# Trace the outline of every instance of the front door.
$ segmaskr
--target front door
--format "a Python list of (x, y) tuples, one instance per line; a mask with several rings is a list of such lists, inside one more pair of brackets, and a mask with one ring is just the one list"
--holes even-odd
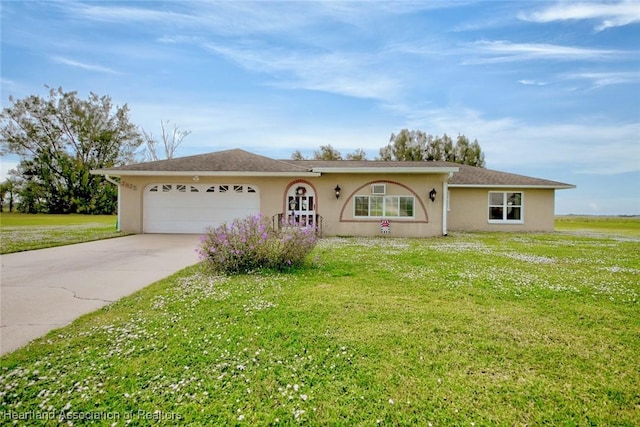
[(316, 211), (316, 200), (315, 195), (311, 186), (302, 184), (296, 186), (292, 186), (289, 190), (287, 196), (287, 203), (286, 207), (287, 211), (286, 215), (288, 223), (303, 227), (315, 225)]

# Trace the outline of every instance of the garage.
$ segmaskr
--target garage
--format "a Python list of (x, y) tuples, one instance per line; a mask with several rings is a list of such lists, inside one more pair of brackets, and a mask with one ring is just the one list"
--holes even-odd
[(172, 183), (154, 183), (145, 187), (143, 202), (143, 233), (185, 233), (202, 234), (208, 227), (221, 225), (234, 219), (260, 213), (260, 200), (257, 186), (244, 184), (194, 184)]

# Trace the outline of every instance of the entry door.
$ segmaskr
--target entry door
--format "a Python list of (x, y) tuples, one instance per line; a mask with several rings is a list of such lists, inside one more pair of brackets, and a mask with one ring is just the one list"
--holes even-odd
[(315, 226), (316, 210), (316, 198), (312, 188), (307, 185), (300, 185), (298, 186), (293, 186), (289, 191), (287, 197), (287, 213), (288, 223), (300, 226)]

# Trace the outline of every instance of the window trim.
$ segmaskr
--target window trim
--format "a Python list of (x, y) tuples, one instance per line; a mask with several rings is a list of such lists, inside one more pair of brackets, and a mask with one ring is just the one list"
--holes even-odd
[[(416, 197), (413, 195), (373, 195), (361, 194), (353, 196), (353, 219), (380, 219), (384, 218), (405, 219), (416, 219)], [(412, 216), (401, 216), (400, 214), (401, 198), (411, 199), (412, 203)], [(357, 200), (360, 198), (367, 198), (367, 215), (357, 215)], [(371, 203), (372, 198), (383, 199), (380, 207), (382, 215), (371, 215), (372, 206)], [(386, 215), (387, 207), (387, 200), (392, 198), (395, 199), (395, 205), (398, 209), (398, 215), (393, 216), (389, 215)]]
[[(524, 224), (525, 196), (523, 191), (488, 191), (488, 201), (487, 216), (489, 224)], [(511, 205), (511, 206), (520, 208), (520, 219), (511, 219), (507, 218), (509, 204), (508, 203), (508, 194), (520, 194), (520, 205)], [(491, 219), (491, 209), (495, 207), (499, 207), (503, 209), (503, 219)], [(492, 194), (502, 194), (502, 205), (492, 204), (491, 202), (491, 198)]]

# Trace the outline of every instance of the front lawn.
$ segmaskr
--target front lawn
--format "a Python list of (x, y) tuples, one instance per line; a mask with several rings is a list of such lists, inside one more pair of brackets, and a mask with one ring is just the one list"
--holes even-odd
[(431, 239), (339, 238), (322, 239), (312, 254), (312, 265), (290, 274), (261, 274), (210, 278), (196, 265), (87, 316), (1, 359), (0, 378), (0, 411), (6, 421), (23, 415), (20, 424), (57, 425), (58, 418), (85, 425), (89, 417), (101, 425), (191, 424), (196, 425), (463, 425), (640, 425), (640, 238), (567, 234), (495, 234), (471, 233)]
[(126, 235), (116, 230), (117, 216), (107, 215), (61, 215), (6, 213), (0, 213), (0, 254), (31, 250), (84, 242)]

